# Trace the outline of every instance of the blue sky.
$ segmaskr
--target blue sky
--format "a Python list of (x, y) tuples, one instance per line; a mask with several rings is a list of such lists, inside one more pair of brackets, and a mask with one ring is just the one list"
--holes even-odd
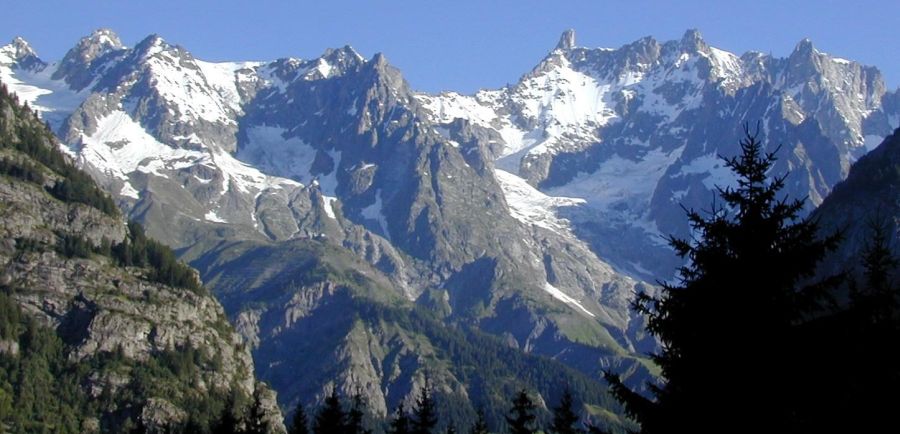
[(575, 28), (578, 45), (590, 47), (616, 47), (650, 34), (659, 40), (678, 39), (687, 28), (699, 28), (708, 44), (740, 54), (750, 49), (786, 57), (801, 38), (810, 37), (819, 50), (880, 67), (890, 88), (900, 86), (900, 42), (895, 25), (900, 14), (900, 2), (894, 0), (794, 1), (663, 1), (619, 0), (601, 1), (473, 0), (365, 1), (325, 0), (321, 1), (137, 0), (19, 1), (0, 0), (0, 40), (7, 41), (18, 35), (25, 37), (45, 60), (57, 60), (83, 36), (100, 27), (113, 28), (128, 46), (155, 32), (170, 42), (181, 45), (203, 60), (268, 60), (288, 56), (306, 58), (318, 56), (326, 48), (350, 44), (367, 57), (382, 51), (392, 64), (400, 68), (414, 89), (429, 91), (454, 90), (469, 93), (481, 88), (495, 88), (516, 81), (552, 49), (563, 29)]

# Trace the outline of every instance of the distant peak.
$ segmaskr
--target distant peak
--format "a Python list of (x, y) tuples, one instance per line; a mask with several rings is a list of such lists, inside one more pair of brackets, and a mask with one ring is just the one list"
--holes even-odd
[(110, 29), (101, 28), (94, 31), (89, 35), (82, 38), (76, 46), (67, 53), (63, 61), (74, 61), (77, 59), (82, 62), (89, 62), (98, 57), (110, 51), (117, 49), (124, 47), (123, 46), (118, 36)]
[(805, 53), (811, 53), (816, 50), (810, 38), (804, 38), (797, 44), (794, 50), (794, 53), (802, 54)]
[(167, 46), (166, 42), (157, 34), (150, 34), (135, 46), (135, 51), (149, 55), (165, 50)]
[(94, 44), (111, 48), (119, 48), (123, 46), (120, 39), (116, 33), (110, 29), (106, 28), (100, 28), (96, 30), (82, 40), (89, 41)]
[(163, 43), (166, 43), (160, 35), (154, 33), (147, 36), (144, 40), (147, 44), (152, 46), (165, 44)]
[(35, 52), (27, 41), (20, 37), (15, 37), (8, 45), (0, 47), (0, 61), (10, 61), (16, 63), (21, 67), (28, 68), (43, 64), (37, 56)]
[(13, 38), (8, 47), (12, 47), (13, 55), (16, 59), (22, 58), (28, 56), (35, 56), (36, 54), (28, 42), (24, 38), (16, 36), (18, 37)]
[(24, 38), (17, 36), (16, 36), (11, 42), (10, 44), (14, 47), (18, 49), (32, 50), (31, 49), (30, 45)]
[(338, 60), (342, 61), (351, 60), (360, 61), (364, 59), (358, 52), (349, 45), (346, 45), (338, 49), (330, 48), (326, 49), (322, 57), (331, 61)]
[(89, 84), (91, 80), (88, 71), (93, 61), (113, 51), (124, 48), (118, 36), (111, 29), (100, 28), (81, 38), (77, 44), (67, 52), (61, 61), (59, 66), (52, 76), (53, 79), (64, 79), (74, 89), (81, 89)]
[(703, 40), (701, 33), (696, 29), (688, 29), (682, 37), (681, 42), (681, 46), (685, 49), (692, 51), (701, 51), (707, 48), (706, 44)]
[(562, 34), (556, 46), (556, 50), (572, 50), (575, 46), (575, 31), (572, 29), (566, 29)]
[(371, 61), (376, 67), (383, 67), (387, 65), (387, 60), (383, 53), (379, 52), (374, 55)]

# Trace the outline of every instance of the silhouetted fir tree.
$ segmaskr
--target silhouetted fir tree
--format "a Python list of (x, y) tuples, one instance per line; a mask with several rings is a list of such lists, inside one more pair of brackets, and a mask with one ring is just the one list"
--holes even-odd
[(317, 414), (314, 422), (312, 432), (316, 434), (336, 434), (343, 433), (347, 425), (347, 415), (343, 409), (339, 395), (336, 388), (336, 386), (325, 400), (324, 405)]
[(565, 390), (558, 406), (553, 408), (553, 417), (552, 424), (550, 428), (551, 432), (559, 434), (573, 434), (580, 433), (583, 431), (575, 426), (579, 420), (579, 416), (575, 412), (573, 406), (573, 399), (570, 391), (567, 389)]
[(416, 401), (416, 406), (413, 411), (413, 417), (411, 425), (413, 434), (431, 434), (438, 422), (436, 408), (432, 392), (432, 388), (430, 383), (430, 379), (426, 375), (424, 383), (419, 392), (419, 396)]
[(227, 399), (225, 405), (219, 418), (213, 425), (211, 429), (212, 434), (237, 434), (241, 432), (239, 428), (240, 422), (239, 415), (235, 413), (238, 411), (237, 398), (234, 394), (230, 394)]
[(410, 420), (402, 402), (396, 409), (394, 417), (391, 422), (388, 432), (390, 434), (407, 434), (411, 433)]
[(353, 395), (351, 402), (351, 406), (348, 414), (346, 431), (345, 432), (349, 434), (370, 434), (371, 430), (365, 428), (365, 424), (366, 404), (361, 394), (358, 392)]
[(288, 428), (288, 434), (309, 434), (309, 422), (305, 411), (302, 402), (298, 402), (297, 406), (290, 425)]
[(775, 160), (774, 153), (766, 153), (755, 135), (745, 125), (745, 138), (740, 142), (741, 154), (725, 161), (737, 178), (737, 188), (717, 189), (724, 205), (715, 204), (706, 216), (692, 210), (688, 211), (688, 219), (695, 235), (692, 241), (670, 237), (670, 244), (688, 263), (679, 269), (680, 281), (676, 284), (662, 284), (662, 290), (656, 295), (640, 293), (634, 303), (634, 308), (648, 317), (647, 330), (661, 340), (662, 350), (653, 357), (661, 369), (664, 382), (661, 386), (649, 385), (655, 400), (639, 395), (622, 384), (616, 375), (606, 374), (613, 392), (626, 406), (627, 412), (640, 423), (643, 434), (680, 432), (725, 432), (738, 428), (747, 432), (789, 431), (794, 424), (795, 380), (802, 369), (794, 352), (793, 327), (805, 313), (814, 311), (825, 298), (825, 291), (836, 283), (835, 278), (803, 286), (824, 256), (835, 248), (839, 237), (835, 235), (819, 239), (815, 222), (798, 218), (804, 202), (779, 197), (786, 176), (768, 177)]
[(270, 429), (269, 423), (266, 417), (265, 409), (263, 409), (261, 392), (258, 389), (254, 394), (253, 401), (247, 416), (246, 425), (244, 433), (249, 434), (267, 434)]
[(885, 342), (900, 342), (897, 302), (898, 288), (892, 280), (898, 264), (888, 247), (884, 226), (871, 224), (871, 238), (859, 254), (859, 266), (862, 271), (861, 279), (849, 282), (850, 303), (839, 310), (812, 318), (800, 326), (798, 353), (802, 355), (801, 364), (806, 367), (798, 381), (804, 393), (798, 400), (798, 432), (881, 432), (884, 426), (895, 424), (894, 416), (896, 404), (891, 399), (884, 399), (884, 390), (900, 390), (900, 358), (894, 348)]
[[(848, 417), (843, 426), (861, 432), (878, 432), (889, 426), (896, 426), (896, 399), (885, 398), (884, 392), (900, 390), (900, 356), (896, 350), (900, 340), (900, 288), (893, 279), (898, 263), (889, 248), (886, 223), (870, 223), (871, 237), (862, 252), (863, 284), (851, 293), (850, 315), (852, 335), (848, 336), (846, 344), (851, 350), (844, 360), (836, 359), (843, 364), (834, 367), (836, 371), (846, 373), (849, 377), (849, 383), (846, 387), (846, 408), (837, 410)], [(831, 337), (839, 331), (833, 331), (822, 338)], [(837, 327), (846, 328), (842, 323)]]
[(851, 293), (851, 308), (859, 311), (861, 320), (867, 321), (872, 325), (885, 325), (890, 323), (895, 313), (899, 311), (896, 288), (891, 279), (891, 275), (898, 265), (898, 261), (893, 256), (889, 248), (886, 224), (874, 221), (869, 223), (871, 235), (869, 240), (862, 252), (862, 264), (865, 282), (861, 288), (857, 287)]
[(476, 411), (476, 420), (470, 431), (470, 434), (488, 434), (489, 430), (486, 419), (485, 413), (483, 407), (479, 406)]
[(513, 405), (506, 419), (511, 434), (530, 434), (536, 431), (535, 423), (536, 421), (536, 407), (531, 399), (525, 389), (521, 389), (516, 395), (512, 403)]

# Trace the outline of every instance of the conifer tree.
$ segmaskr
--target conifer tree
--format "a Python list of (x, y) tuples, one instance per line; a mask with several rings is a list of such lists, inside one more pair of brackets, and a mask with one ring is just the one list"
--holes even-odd
[(325, 400), (324, 405), (317, 414), (314, 422), (312, 432), (315, 434), (330, 434), (343, 433), (347, 425), (347, 415), (344, 410), (336, 387), (334, 387), (329, 395)]
[(309, 434), (309, 430), (308, 428), (309, 424), (307, 416), (303, 406), (302, 402), (298, 402), (297, 406), (290, 425), (288, 428), (288, 434)]
[(900, 310), (896, 296), (895, 286), (891, 279), (891, 273), (898, 267), (898, 261), (893, 256), (889, 248), (886, 224), (882, 222), (873, 221), (868, 224), (871, 232), (870, 239), (862, 251), (862, 266), (864, 273), (864, 283), (861, 288), (851, 291), (852, 308), (859, 311), (861, 317), (868, 321), (872, 325), (884, 325), (890, 322), (894, 314)]
[(558, 406), (553, 409), (553, 419), (550, 431), (557, 434), (574, 434), (583, 432), (575, 426), (578, 421), (579, 417), (575, 412), (573, 406), (573, 399), (570, 390), (567, 388), (564, 392), (562, 397)]
[(530, 434), (536, 431), (535, 425), (536, 419), (535, 411), (536, 407), (531, 399), (525, 389), (521, 389), (516, 395), (513, 401), (513, 405), (506, 419), (511, 434)]
[[(879, 432), (887, 426), (895, 425), (896, 400), (884, 398), (883, 391), (900, 389), (900, 358), (895, 345), (900, 342), (900, 287), (892, 280), (899, 264), (889, 248), (887, 223), (870, 222), (870, 239), (862, 252), (863, 283), (856, 290), (851, 292), (850, 325), (838, 323), (837, 327), (853, 330), (842, 347), (845, 357), (833, 360), (841, 366), (834, 366), (834, 370), (842, 373), (849, 378), (844, 392), (846, 408), (837, 409), (843, 416), (843, 427), (860, 432)], [(823, 341), (843, 330), (834, 330), (823, 337)]]
[(244, 433), (249, 434), (267, 434), (270, 430), (269, 422), (266, 417), (266, 413), (262, 403), (262, 392), (258, 388), (254, 393), (253, 401), (247, 416), (246, 425)]
[(391, 434), (408, 434), (411, 432), (410, 427), (410, 422), (409, 417), (402, 402), (397, 408), (393, 419), (391, 422), (388, 432)]
[(372, 431), (365, 428), (365, 422), (366, 404), (361, 394), (358, 392), (353, 395), (351, 402), (351, 407), (348, 413), (348, 419), (346, 431), (347, 434), (370, 434)]
[(437, 417), (436, 409), (429, 377), (426, 374), (424, 383), (419, 392), (419, 396), (416, 401), (416, 406), (413, 412), (412, 429), (412, 434), (431, 434), (438, 422)]
[(240, 419), (238, 414), (236, 414), (238, 409), (237, 396), (233, 393), (228, 396), (228, 397), (221, 415), (212, 427), (211, 432), (214, 434), (235, 434), (240, 432)]
[[(670, 238), (670, 243), (687, 264), (680, 268), (680, 281), (676, 284), (664, 284), (659, 294), (638, 294), (633, 306), (648, 317), (647, 330), (661, 340), (662, 350), (653, 357), (661, 369), (664, 384), (649, 386), (656, 400), (647, 399), (624, 386), (616, 375), (606, 374), (614, 394), (625, 403), (628, 413), (639, 422), (643, 433), (678, 432), (726, 432), (738, 425), (749, 432), (781, 431), (792, 425), (793, 383), (801, 369), (793, 352), (792, 328), (804, 314), (816, 310), (834, 279), (807, 284), (819, 261), (837, 245), (837, 235), (819, 239), (817, 223), (798, 217), (804, 202), (780, 197), (785, 176), (769, 177), (775, 158), (774, 153), (766, 153), (755, 135), (746, 126), (740, 156), (726, 160), (726, 164), (737, 177), (737, 188), (719, 188), (718, 193), (725, 204), (714, 205), (707, 216), (688, 210), (688, 218), (695, 235), (693, 240)], [(759, 410), (762, 405), (767, 409), (762, 415)]]
[(483, 407), (479, 406), (476, 411), (476, 420), (471, 430), (470, 429), (470, 434), (489, 434), (489, 429), (487, 425), (485, 413)]

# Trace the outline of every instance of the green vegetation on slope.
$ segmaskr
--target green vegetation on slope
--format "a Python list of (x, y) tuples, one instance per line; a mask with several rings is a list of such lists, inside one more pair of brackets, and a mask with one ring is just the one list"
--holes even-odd
[[(57, 140), (44, 123), (36, 122), (34, 113), (26, 106), (19, 105), (17, 98), (9, 93), (5, 85), (0, 82), (0, 98), (4, 103), (0, 112), (0, 126), (8, 126), (0, 129), (0, 146), (12, 148), (22, 153), (56, 173), (60, 177), (47, 190), (51, 195), (65, 202), (78, 202), (94, 207), (111, 216), (120, 214), (113, 200), (96, 185), (90, 176), (70, 163), (67, 158), (54, 144)], [(43, 178), (28, 179), (38, 172), (35, 165), (28, 163), (15, 167), (15, 163), (5, 159), (3, 172), (14, 176), (17, 171), (26, 173), (26, 180), (42, 184)]]
[[(125, 357), (121, 352), (101, 353), (94, 357), (77, 361), (71, 360), (65, 344), (53, 329), (39, 323), (31, 316), (21, 312), (11, 296), (12, 289), (5, 287), (0, 292), (0, 343), (3, 349), (0, 353), (0, 432), (28, 432), (79, 433), (100, 430), (104, 432), (130, 432), (140, 428), (137, 410), (143, 407), (146, 396), (164, 396), (186, 417), (180, 428), (199, 433), (208, 432), (224, 411), (229, 392), (215, 389), (203, 393), (195, 383), (200, 369), (215, 370), (221, 366), (222, 360), (204, 356), (203, 352), (191, 347), (177, 348), (153, 354), (147, 360), (139, 361)], [(96, 376), (107, 379), (107, 385), (94, 396), (88, 395), (81, 385), (96, 381)], [(131, 379), (112, 394), (115, 378)]]
[[(0, 179), (11, 202), (0, 204), (5, 209), (33, 210), (23, 216), (24, 226), (37, 228), (35, 232), (20, 234), (4, 222), (3, 257), (11, 262), (0, 270), (0, 433), (169, 432), (212, 433), (226, 416), (249, 414), (250, 400), (238, 383), (246, 379), (235, 375), (220, 384), (217, 380), (226, 372), (240, 373), (242, 359), (227, 360), (235, 366), (225, 369), (222, 354), (187, 344), (149, 344), (149, 352), (130, 354), (121, 345), (112, 350), (82, 345), (94, 328), (103, 328), (98, 343), (119, 333), (115, 326), (145, 327), (147, 319), (133, 314), (162, 295), (180, 301), (184, 290), (208, 297), (192, 269), (177, 260), (169, 248), (147, 237), (140, 225), (129, 223), (123, 242), (113, 244), (105, 239), (97, 245), (65, 222), (52, 230), (47, 222), (67, 215), (87, 219), (85, 226), (119, 225), (120, 214), (112, 200), (82, 171), (76, 168), (55, 146), (55, 138), (33, 112), (23, 106), (0, 84)], [(190, 325), (195, 330), (211, 327), (224, 346), (232, 346), (233, 332), (216, 309), (207, 309), (205, 326)], [(91, 287), (93, 281), (53, 282), (71, 270), (88, 270), (109, 279), (104, 287)], [(147, 341), (154, 341), (157, 334), (171, 333), (152, 319)], [(21, 205), (38, 197), (45, 207), (33, 209)], [(116, 307), (97, 303), (112, 291)], [(135, 278), (172, 287), (135, 285)], [(82, 214), (83, 204), (101, 211)], [(142, 297), (133, 297), (135, 287), (144, 292)], [(119, 227), (109, 227), (109, 233), (122, 233)], [(14, 222), (14, 213), (2, 215)], [(45, 266), (50, 272), (32, 270)], [(115, 324), (102, 324), (114, 317)], [(74, 288), (79, 294), (65, 293)], [(75, 308), (67, 303), (85, 306)]]

